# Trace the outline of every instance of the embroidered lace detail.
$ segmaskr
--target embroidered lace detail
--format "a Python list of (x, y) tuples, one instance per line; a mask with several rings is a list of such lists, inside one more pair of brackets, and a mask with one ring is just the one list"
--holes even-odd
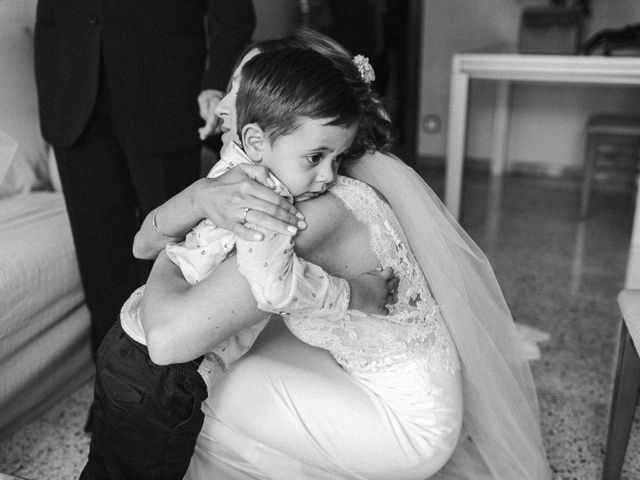
[(337, 361), (349, 372), (357, 374), (404, 371), (408, 368), (415, 369), (416, 364), (426, 371), (457, 371), (460, 367), (456, 350), (423, 274), (409, 249), (403, 232), (392, 210), (371, 187), (354, 179), (340, 177), (330, 192), (343, 201), (348, 209), (352, 211), (358, 220), (369, 227), (371, 246), (381, 265), (392, 267), (400, 279), (398, 290), (398, 303), (389, 307), (390, 313), (386, 316), (368, 315), (352, 310), (342, 321), (328, 323), (292, 316), (285, 320), (293, 333), (305, 342), (329, 350)]

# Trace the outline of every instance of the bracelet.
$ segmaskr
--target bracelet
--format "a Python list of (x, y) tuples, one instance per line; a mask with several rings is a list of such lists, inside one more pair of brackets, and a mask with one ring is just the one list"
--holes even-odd
[(168, 235), (167, 235), (159, 230), (157, 223), (157, 218), (158, 208), (160, 207), (158, 207), (154, 209), (152, 219), (152, 225), (156, 233), (161, 236), (165, 238), (174, 238)]

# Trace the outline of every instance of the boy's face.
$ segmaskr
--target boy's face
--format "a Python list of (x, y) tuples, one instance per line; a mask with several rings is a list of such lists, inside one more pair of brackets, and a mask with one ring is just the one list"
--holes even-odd
[(230, 87), (226, 95), (220, 101), (215, 109), (215, 113), (222, 121), (221, 131), (223, 132), (221, 137), (223, 145), (221, 151), (222, 156), (228, 147), (232, 142), (240, 143), (238, 136), (236, 120), (236, 99), (240, 82), (240, 78), (242, 67), (252, 58), (261, 52), (257, 49), (253, 49), (245, 55), (236, 69), (233, 74)]
[(335, 180), (339, 163), (339, 156), (351, 146), (356, 134), (357, 126), (344, 127), (326, 124), (332, 119), (317, 119), (301, 118), (299, 122), (299, 126), (292, 132), (276, 139), (273, 143), (265, 142), (262, 160), (260, 164), (268, 168), (279, 180), (283, 182), (297, 201), (303, 201), (317, 196), (325, 192)]

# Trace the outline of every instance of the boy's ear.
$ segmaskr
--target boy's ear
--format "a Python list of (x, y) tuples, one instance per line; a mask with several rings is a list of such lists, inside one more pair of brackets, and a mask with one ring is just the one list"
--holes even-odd
[(265, 133), (260, 126), (254, 123), (250, 123), (245, 125), (242, 129), (241, 136), (242, 144), (244, 147), (245, 152), (254, 162), (258, 163), (262, 161), (265, 148), (267, 141)]

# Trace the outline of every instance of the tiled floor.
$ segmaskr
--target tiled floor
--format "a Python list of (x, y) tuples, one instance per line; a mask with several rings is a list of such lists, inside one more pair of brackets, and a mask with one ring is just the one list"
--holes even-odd
[(87, 384), (63, 400), (41, 418), (27, 425), (12, 436), (0, 443), (0, 472), (12, 474), (28, 480), (71, 480), (77, 478), (86, 460), (90, 438), (82, 431), (92, 396), (92, 385)]
[[(575, 183), (564, 180), (510, 176), (503, 183), (490, 181), (485, 175), (471, 174), (466, 177), (462, 224), (490, 257), (516, 320), (538, 327), (551, 333), (553, 339), (542, 345), (543, 359), (532, 364), (538, 388), (542, 414), (541, 419), (549, 458), (557, 480), (584, 480), (599, 479), (606, 431), (618, 318), (615, 298), (623, 283), (633, 207), (630, 196), (618, 193), (598, 194), (592, 202), (592, 213), (586, 222), (577, 221), (578, 191)], [(82, 431), (92, 386), (86, 385), (58, 405), (41, 419), (26, 426), (12, 437), (0, 443), (0, 471), (17, 475), (30, 480), (75, 479), (87, 454), (88, 439)], [(640, 422), (636, 422), (629, 447), (623, 479), (628, 480), (640, 478)], [(425, 171), (437, 191), (441, 191), (442, 174)]]

